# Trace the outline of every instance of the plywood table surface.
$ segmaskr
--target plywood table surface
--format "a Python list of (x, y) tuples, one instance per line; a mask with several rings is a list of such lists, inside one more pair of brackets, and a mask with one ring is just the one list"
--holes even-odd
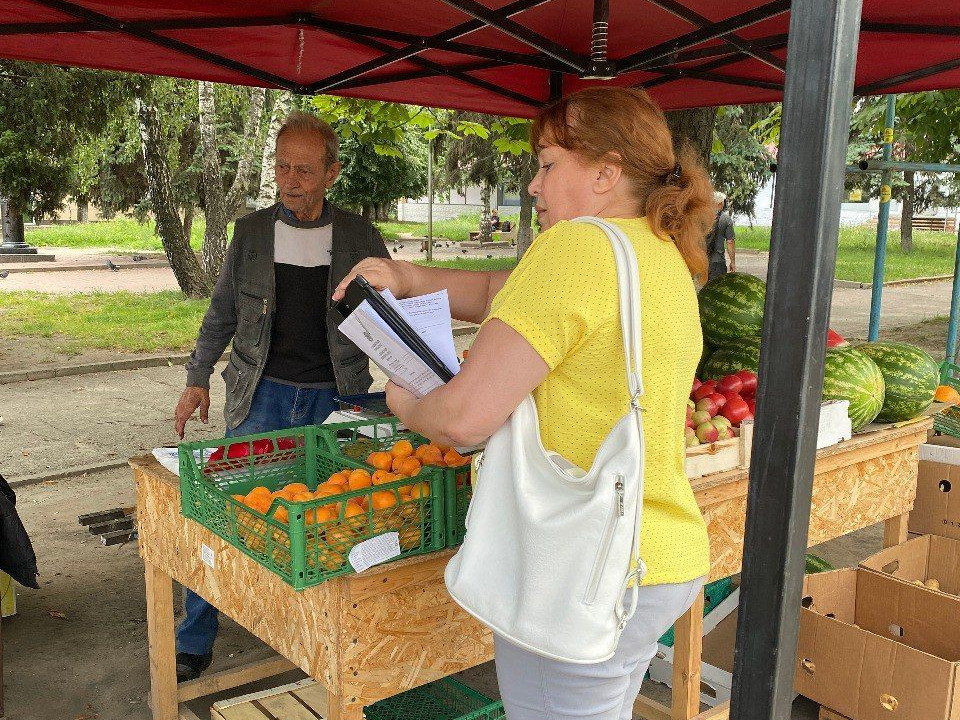
[[(493, 658), (492, 635), (451, 600), (444, 587), (443, 570), (453, 551), (448, 550), (378, 566), (358, 575), (343, 576), (297, 593), (281, 579), (197, 523), (180, 516), (179, 479), (149, 455), (130, 460), (137, 483), (140, 551), (145, 565), (153, 713), (155, 720), (176, 720), (184, 701), (298, 667), (328, 690), (328, 720), (359, 720), (366, 704), (487, 661)], [(820, 451), (817, 457), (808, 545), (814, 545), (885, 520), (885, 544), (895, 544), (906, 538), (906, 520), (915, 495), (919, 445), (925, 442), (930, 420), (902, 427), (880, 430)], [(279, 653), (252, 665), (207, 676), (177, 687), (175, 675), (172, 579), (192, 588)], [(748, 472), (743, 469), (702, 477), (692, 482), (696, 498), (707, 522), (711, 548), (711, 580), (738, 573), (742, 559)], [(699, 713), (700, 623), (691, 614), (677, 623), (673, 707), (668, 708), (641, 697), (634, 709), (638, 715), (656, 720), (688, 720)], [(200, 559), (203, 544), (213, 551), (213, 568)]]

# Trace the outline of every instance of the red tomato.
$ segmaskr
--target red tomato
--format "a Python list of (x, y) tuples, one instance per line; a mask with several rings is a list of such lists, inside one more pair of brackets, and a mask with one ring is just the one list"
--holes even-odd
[(216, 448), (208, 460), (208, 463), (212, 463), (223, 459), (225, 454), (225, 447), (221, 446)]
[(227, 452), (227, 457), (233, 459), (247, 457), (251, 454), (250, 443), (246, 442), (238, 442), (230, 445)]
[(273, 452), (274, 448), (272, 440), (268, 438), (263, 438), (252, 442), (253, 452), (256, 455), (264, 455)]
[(698, 379), (694, 377), (691, 393), (695, 392), (703, 383)]
[(757, 390), (757, 375), (749, 370), (741, 370), (736, 374), (742, 381), (741, 395), (745, 397), (751, 397), (755, 395)]
[(277, 448), (280, 450), (288, 450), (296, 448), (296, 442), (293, 438), (287, 437), (283, 437), (277, 439)]
[(718, 392), (713, 392), (709, 397), (716, 405), (718, 409), (723, 407), (726, 404), (727, 400), (726, 396)]
[(722, 378), (717, 385), (717, 390), (726, 396), (731, 393), (739, 394), (743, 386), (743, 381), (738, 375), (732, 374)]
[(714, 393), (716, 384), (715, 381), (711, 380), (701, 384), (692, 394), (691, 398), (696, 402)]
[(749, 408), (746, 402), (741, 398), (731, 398), (721, 410), (720, 414), (727, 418), (731, 423), (736, 426), (750, 414)]

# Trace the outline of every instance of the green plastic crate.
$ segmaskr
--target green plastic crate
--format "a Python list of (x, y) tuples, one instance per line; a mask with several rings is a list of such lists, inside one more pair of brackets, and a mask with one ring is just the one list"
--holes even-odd
[[(719, 604), (731, 594), (732, 590), (732, 579), (727, 577), (708, 584), (704, 588), (704, 617), (714, 610)], [(674, 646), (674, 629), (672, 626), (659, 640), (660, 644), (670, 647)]]
[(363, 709), (367, 720), (498, 720), (506, 717), (502, 702), (494, 701), (453, 678), (444, 678), (380, 701)]
[[(383, 417), (342, 423), (333, 423), (320, 426), (320, 432), (328, 450), (338, 456), (363, 462), (370, 452), (389, 449), (397, 440), (406, 439), (416, 448), (430, 440), (415, 432), (398, 430), (399, 422), (395, 417)], [(462, 544), (465, 533), (465, 519), (472, 493), (470, 478), (470, 463), (454, 468), (430, 467), (422, 470), (418, 478), (428, 472), (441, 474), (444, 481), (445, 509), (445, 531), (447, 548)], [(364, 462), (364, 467), (371, 467)]]
[[(181, 444), (179, 454), (182, 514), (197, 521), (299, 590), (354, 571), (347, 556), (355, 544), (389, 531), (398, 531), (401, 550), (400, 559), (442, 549), (445, 545), (444, 481), (440, 474), (425, 474), (416, 481), (429, 483), (429, 496), (403, 501), (398, 489), (411, 483), (407, 479), (299, 503), (276, 497), (264, 514), (246, 506), (233, 495), (245, 495), (257, 485), (273, 491), (293, 482), (302, 482), (312, 491), (335, 471), (365, 467), (359, 462), (329, 454), (316, 425), (291, 430)], [(241, 443), (253, 444), (268, 439), (273, 442), (274, 452), (212, 462), (205, 460), (203, 450)], [(378, 510), (373, 507), (372, 494), (378, 492), (392, 492), (398, 504)], [(347, 500), (365, 500), (366, 512), (351, 518), (343, 517)], [(332, 507), (337, 517), (321, 523), (310, 520), (321, 508)], [(276, 519), (282, 508), (287, 511), (287, 523)], [(285, 449), (277, 449), (282, 438)]]

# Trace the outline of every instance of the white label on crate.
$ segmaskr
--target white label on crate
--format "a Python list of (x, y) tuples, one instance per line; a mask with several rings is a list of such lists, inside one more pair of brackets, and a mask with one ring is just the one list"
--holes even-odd
[(400, 555), (401, 551), (399, 543), (399, 532), (393, 531), (369, 539), (359, 543), (352, 548), (348, 555), (350, 564), (358, 574), (369, 568), (387, 561)]
[(202, 544), (201, 555), (203, 563), (211, 568), (215, 568), (215, 553), (213, 549), (205, 544)]

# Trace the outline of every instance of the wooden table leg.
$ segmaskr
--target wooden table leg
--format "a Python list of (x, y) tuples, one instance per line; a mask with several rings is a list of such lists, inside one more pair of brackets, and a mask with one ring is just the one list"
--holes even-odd
[(326, 720), (364, 720), (363, 705), (347, 705), (344, 697), (337, 695), (330, 691), (328, 691)]
[(145, 580), (151, 689), (151, 706), (154, 720), (179, 720), (176, 671), (173, 594), (173, 583), (171, 577), (145, 560)]
[(900, 544), (906, 541), (908, 537), (908, 528), (909, 512), (904, 514), (890, 518), (884, 522), (883, 548), (887, 548)]
[(700, 691), (704, 594), (702, 590), (690, 609), (675, 622), (674, 631), (675, 635), (673, 665), (673, 673), (672, 716), (673, 720), (689, 720), (700, 713)]

